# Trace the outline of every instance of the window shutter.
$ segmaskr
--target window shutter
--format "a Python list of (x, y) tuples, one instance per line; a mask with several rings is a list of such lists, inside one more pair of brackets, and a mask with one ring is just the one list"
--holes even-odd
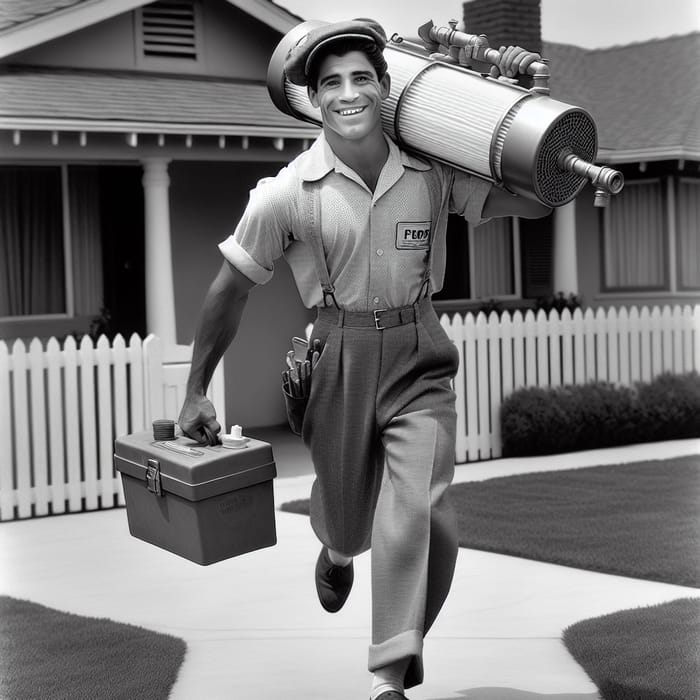
[(161, 0), (141, 9), (141, 27), (143, 55), (147, 57), (178, 58), (196, 60), (197, 56), (195, 16), (194, 0)]
[(523, 298), (533, 298), (548, 297), (553, 295), (553, 233), (552, 215), (545, 218), (533, 220), (527, 219), (520, 219), (520, 230), (522, 273)]

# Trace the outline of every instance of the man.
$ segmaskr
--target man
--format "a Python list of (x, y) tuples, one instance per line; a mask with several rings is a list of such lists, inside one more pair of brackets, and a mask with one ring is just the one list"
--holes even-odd
[[(401, 700), (405, 689), (423, 681), (422, 641), (445, 599), (451, 583), (458, 546), (454, 516), (444, 495), (454, 474), (455, 397), (450, 386), (458, 365), (457, 352), (443, 330), (429, 300), (439, 288), (443, 274), (447, 208), (475, 223), (493, 216), (543, 216), (549, 208), (511, 195), (486, 182), (403, 152), (384, 134), (380, 118), (381, 102), (389, 95), (390, 79), (382, 52), (387, 41), (382, 28), (369, 19), (327, 24), (308, 33), (291, 51), (284, 66), (289, 81), (307, 86), (310, 102), (320, 109), (323, 129), (318, 141), (274, 177), (258, 183), (235, 233), (220, 245), (225, 261), (206, 298), (195, 340), (192, 367), (180, 422), (183, 432), (204, 442), (206, 430), (219, 432), (213, 408), (203, 395), (216, 364), (235, 335), (250, 288), (271, 278), (274, 259), (287, 255), (305, 305), (319, 309), (310, 341), (318, 340), (321, 352), (313, 371), (310, 397), (303, 423), (303, 438), (310, 450), (316, 474), (311, 496), (311, 524), (323, 545), (316, 567), (316, 586), (321, 605), (332, 613), (342, 608), (353, 583), (353, 556), (372, 547), (372, 643), (369, 650), (369, 668), (374, 674), (370, 700)], [(540, 56), (511, 48), (503, 51), (502, 74), (510, 76)], [(406, 237), (406, 231), (421, 231), (421, 235)]]

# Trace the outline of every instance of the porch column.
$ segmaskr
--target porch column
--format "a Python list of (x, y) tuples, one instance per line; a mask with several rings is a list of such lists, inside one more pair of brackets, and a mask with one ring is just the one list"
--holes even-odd
[(566, 296), (570, 293), (578, 294), (577, 258), (576, 247), (575, 200), (563, 206), (554, 209), (553, 274), (554, 293), (563, 292)]
[(158, 158), (149, 158), (142, 161), (144, 174), (142, 180), (144, 191), (145, 219), (145, 251), (147, 332), (157, 335), (166, 346), (176, 344), (176, 329), (169, 212), (169, 190), (168, 159)]

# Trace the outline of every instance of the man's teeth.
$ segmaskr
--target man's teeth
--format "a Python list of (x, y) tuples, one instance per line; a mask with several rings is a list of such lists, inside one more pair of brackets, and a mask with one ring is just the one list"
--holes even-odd
[(356, 108), (341, 110), (338, 112), (343, 116), (347, 116), (357, 114), (363, 111), (365, 107), (358, 107), (360, 108)]

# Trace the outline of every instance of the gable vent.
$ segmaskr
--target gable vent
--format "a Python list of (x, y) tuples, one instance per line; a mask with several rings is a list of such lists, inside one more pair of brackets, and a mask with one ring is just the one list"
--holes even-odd
[(149, 57), (179, 58), (197, 60), (196, 41), (195, 9), (193, 0), (162, 0), (141, 8), (141, 20), (143, 55)]

